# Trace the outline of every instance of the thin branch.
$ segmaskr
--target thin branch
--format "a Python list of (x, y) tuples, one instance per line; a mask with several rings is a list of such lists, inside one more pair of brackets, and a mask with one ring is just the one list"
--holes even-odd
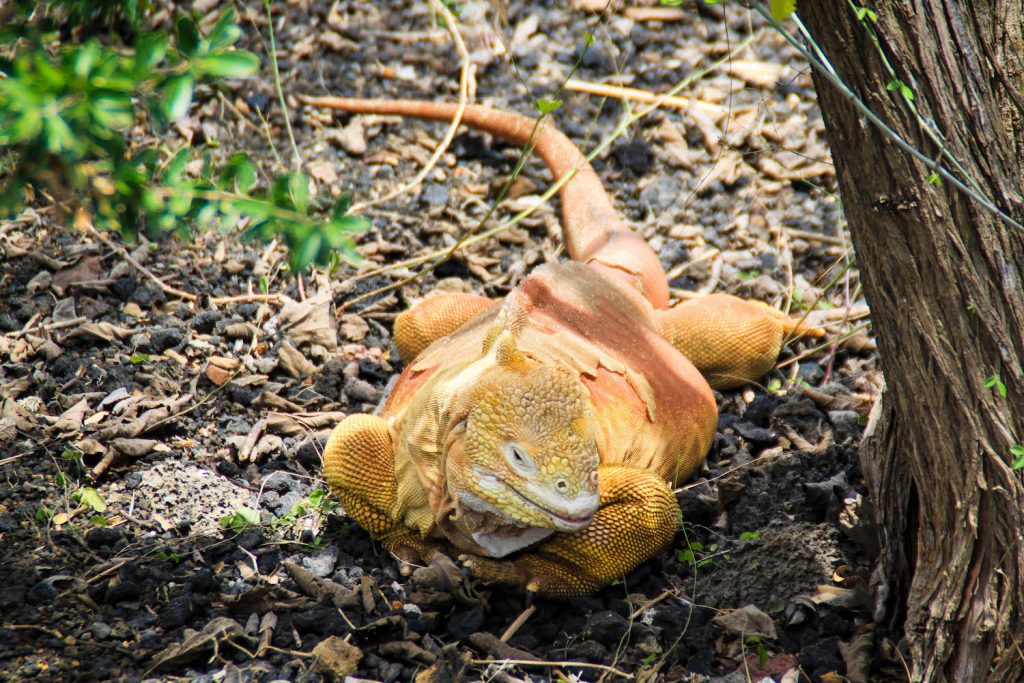
[[(658, 101), (661, 95), (650, 91), (576, 79), (571, 79), (565, 83), (565, 89), (605, 97), (633, 101), (649, 104)], [(668, 106), (683, 109), (694, 109), (700, 112), (716, 116), (722, 116), (725, 112), (725, 107), (694, 98), (675, 96), (667, 96), (660, 102), (661, 106)]]
[(469, 98), (469, 88), (471, 60), (457, 25), (456, 20), (442, 0), (434, 0), (437, 9), (442, 13), (447, 28), (461, 60), (458, 103), (456, 111), (445, 135), (427, 162), (408, 183), (379, 198), (370, 201), (354, 204), (350, 209), (350, 213), (358, 213), (372, 206), (390, 201), (420, 185), (450, 146), (461, 123), (462, 117)]
[(546, 661), (503, 659), (472, 659), (469, 664), (478, 665), (503, 664), (524, 667), (530, 666), (552, 668), (581, 668), (598, 670), (630, 680), (634, 679), (634, 675), (606, 665), (569, 661)]
[(161, 279), (146, 268), (129, 254), (126, 249), (116, 244), (94, 227), (90, 226), (88, 230), (108, 248), (114, 251), (137, 270), (156, 284), (164, 293), (191, 301), (195, 301), (199, 298), (191, 293), (176, 289), (164, 283)]
[(971, 188), (942, 166), (907, 142), (892, 128), (868, 107), (839, 77), (836, 73), (814, 55), (782, 26), (760, 2), (755, 2), (753, 6), (791, 45), (869, 121), (881, 131), (883, 135), (928, 168), (937, 173), (959, 191), (982, 206), (1004, 223), (1024, 232), (1024, 226), (999, 208), (992, 200)]
[(297, 171), (301, 169), (303, 164), (297, 146), (289, 118), (287, 106), (282, 88), (276, 51), (275, 35), (273, 25), (270, 0), (264, 0), (264, 6), (266, 11), (268, 26), (270, 53), (275, 88), (282, 111), (282, 115), (293, 153), (293, 163)]

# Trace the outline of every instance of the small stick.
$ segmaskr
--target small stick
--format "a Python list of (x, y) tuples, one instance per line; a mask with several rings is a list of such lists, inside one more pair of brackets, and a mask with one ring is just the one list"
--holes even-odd
[(221, 305), (239, 303), (264, 302), (280, 302), (283, 298), (281, 294), (273, 293), (262, 294), (250, 293), (249, 294), (211, 298), (210, 303), (216, 305)]
[(593, 669), (619, 676), (628, 680), (634, 679), (634, 675), (606, 665), (571, 661), (541, 661), (506, 659), (472, 659), (469, 664), (476, 665), (505, 664), (516, 666), (535, 666), (555, 668), (556, 667)]
[(565, 85), (566, 89), (580, 92), (623, 100), (630, 100), (649, 104), (657, 102), (662, 105), (683, 109), (693, 108), (698, 111), (719, 118), (727, 114), (726, 108), (697, 99), (678, 96), (664, 96), (644, 90), (580, 80), (576, 79), (569, 79)]
[[(356, 213), (362, 211), (369, 207), (390, 201), (418, 187), (432, 170), (451, 144), (460, 125), (464, 111), (469, 99), (471, 62), (468, 51), (458, 30), (457, 21), (442, 0), (433, 0), (436, 7), (444, 17), (446, 26), (460, 58), (461, 63), (458, 106), (444, 137), (427, 162), (411, 181), (379, 198), (365, 202), (357, 203), (351, 206), (350, 213)], [(299, 100), (309, 104), (315, 104), (315, 98), (303, 98)]]
[(508, 642), (518, 631), (528, 619), (536, 610), (536, 605), (530, 605), (513, 621), (501, 636), (500, 639), (503, 642)]
[(639, 22), (653, 21), (666, 22), (683, 20), (692, 14), (690, 12), (677, 7), (630, 7), (625, 9), (623, 13), (626, 18)]
[(131, 256), (123, 247), (117, 245), (95, 228), (90, 226), (89, 231), (106, 246), (117, 253), (132, 266), (151, 280), (165, 293), (174, 296), (190, 301), (195, 301), (199, 298), (193, 294), (176, 289), (168, 285)]

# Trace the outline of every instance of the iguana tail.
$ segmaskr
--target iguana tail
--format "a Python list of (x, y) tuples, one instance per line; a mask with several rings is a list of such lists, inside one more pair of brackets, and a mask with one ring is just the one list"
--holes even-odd
[[(547, 120), (538, 127), (536, 119), (475, 104), (467, 104), (461, 121), (468, 126), (491, 134), (519, 146), (530, 144), (549, 168), (556, 181), (575, 170), (575, 174), (561, 189), (563, 234), (568, 254), (572, 259), (605, 267), (613, 274), (622, 276), (643, 292), (656, 308), (666, 308), (668, 299), (667, 282), (658, 258), (642, 238), (630, 230), (618, 216), (596, 172), (573, 142)], [(362, 99), (336, 97), (303, 97), (299, 99), (306, 104), (355, 113), (391, 115), (450, 122), (458, 108), (457, 103), (404, 100)]]

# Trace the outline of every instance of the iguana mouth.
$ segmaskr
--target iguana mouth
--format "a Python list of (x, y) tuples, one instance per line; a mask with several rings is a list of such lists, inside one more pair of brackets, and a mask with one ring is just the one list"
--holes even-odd
[(593, 513), (583, 516), (573, 516), (557, 512), (548, 507), (533, 500), (522, 493), (509, 483), (502, 481), (501, 483), (524, 502), (530, 506), (542, 512), (552, 518), (555, 523), (556, 529), (563, 531), (580, 531), (592, 522), (594, 515)]

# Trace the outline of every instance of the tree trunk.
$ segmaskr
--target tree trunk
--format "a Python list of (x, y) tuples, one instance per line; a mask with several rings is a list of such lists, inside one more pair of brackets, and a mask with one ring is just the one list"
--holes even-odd
[[(1013, 471), (1011, 448), (1024, 442), (1024, 235), (946, 183), (936, 188), (927, 182), (932, 169), (912, 159), (864, 119), (832, 85), (815, 76), (846, 213), (879, 346), (886, 384), (878, 419), (861, 452), (862, 468), (882, 525), (882, 552), (875, 575), (876, 617), (902, 633), (913, 681), (1024, 681), (1024, 487), (1020, 471)], [(921, 115), (934, 123), (963, 170), (951, 172), (976, 186), (1017, 222), (1024, 222), (1024, 14), (1021, 0), (881, 0), (868, 6), (878, 15), (873, 27), (898, 79), (910, 87)], [(847, 0), (804, 0), (797, 9), (840, 77), (908, 142), (936, 160), (940, 149), (922, 130), (898, 89), (886, 90), (891, 80), (877, 49)]]

